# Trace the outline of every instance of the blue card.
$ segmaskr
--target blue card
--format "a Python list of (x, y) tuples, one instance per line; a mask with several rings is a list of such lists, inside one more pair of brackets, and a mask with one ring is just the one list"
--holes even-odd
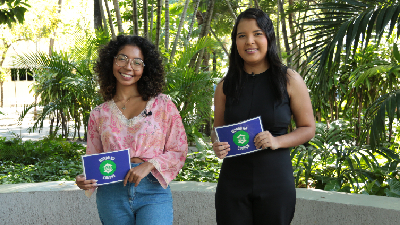
[(122, 150), (103, 153), (87, 155), (82, 156), (84, 174), (87, 180), (93, 179), (97, 180), (97, 184), (100, 185), (108, 184), (123, 181), (126, 175), (131, 168), (130, 159), (130, 154), (128, 149)]
[(260, 116), (239, 123), (218, 127), (215, 128), (216, 134), (218, 138), (219, 142), (228, 142), (230, 146), (230, 150), (226, 157), (231, 157), (250, 153), (256, 151), (261, 150), (256, 147), (254, 143), (254, 139), (257, 134), (263, 131), (261, 120)]

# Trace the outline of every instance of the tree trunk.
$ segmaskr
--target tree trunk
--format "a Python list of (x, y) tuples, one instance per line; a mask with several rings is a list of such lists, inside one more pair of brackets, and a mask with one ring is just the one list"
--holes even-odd
[(102, 20), (101, 11), (100, 7), (99, 0), (94, 0), (94, 29), (96, 30), (103, 29), (102, 24)]
[(138, 15), (137, 4), (137, 0), (133, 0), (132, 2), (133, 10), (132, 16), (133, 26), (133, 34), (135, 35), (139, 35), (138, 28)]
[(170, 62), (172, 62), (173, 59), (176, 51), (177, 46), (180, 33), (183, 26), (186, 15), (187, 10), (189, 2), (189, 0), (186, 0), (184, 8), (180, 18), (180, 22), (178, 28), (173, 45), (170, 58)]
[(259, 4), (257, 0), (254, 0), (254, 8), (260, 9), (260, 8)]
[(227, 6), (228, 4), (229, 11), (232, 17), (233, 19), (234, 17), (235, 22), (237, 18), (231, 6), (231, 4), (229, 0), (226, 0)]
[(216, 68), (217, 64), (217, 60), (216, 53), (217, 52), (213, 51), (213, 72), (217, 72), (217, 66)]
[(227, 50), (223, 44), (220, 40), (216, 35), (212, 28), (210, 26), (210, 30), (214, 37), (218, 42), (226, 54), (228, 57), (229, 55), (229, 54)]
[(53, 136), (53, 132), (54, 122), (54, 117), (55, 116), (51, 117), (50, 122), (49, 132), (49, 136)]
[(198, 7), (199, 5), (200, 0), (196, 0), (194, 7), (194, 11), (191, 22), (189, 28), (186, 40), (187, 42), (188, 43), (192, 32), (196, 16)]
[(119, 4), (118, 0), (113, 0), (113, 4), (116, 15), (118, 29), (118, 33), (120, 34), (123, 33), (122, 22), (119, 6)]
[(1, 81), (0, 83), (1, 91), (1, 107), (3, 107), (3, 98), (4, 100), (3, 95), (4, 95), (3, 88), (3, 83), (5, 82)]
[(156, 27), (156, 31), (155, 44), (156, 50), (159, 50), (160, 37), (161, 25), (161, 11), (162, 5), (161, 0), (157, 0), (157, 16)]
[(148, 2), (147, 0), (143, 0), (143, 21), (144, 19), (143, 25), (144, 23), (143, 30), (143, 37), (147, 39), (149, 39), (148, 34)]
[[(206, 37), (210, 28), (213, 12), (215, 0), (210, 0), (209, 3), (207, 10), (207, 14), (206, 17), (205, 22), (202, 27), (201, 33), (200, 34), (200, 38)], [(203, 48), (199, 53), (198, 58), (195, 69), (195, 73), (197, 73), (202, 62), (202, 60), (205, 49)]]
[(357, 123), (357, 127), (356, 138), (357, 136), (356, 142), (357, 147), (360, 144), (361, 140), (360, 138), (361, 134), (361, 119), (363, 107), (362, 103), (363, 101), (363, 89), (361, 86), (361, 89), (359, 93), (358, 94), (358, 114)]
[(104, 0), (104, 2), (105, 4), (108, 17), (108, 20), (112, 36), (112, 40), (115, 40), (116, 39), (116, 35), (114, 30), (113, 21), (112, 23), (112, 18), (108, 3), (108, 0)]
[[(296, 51), (295, 53), (294, 51), (294, 56), (291, 58), (297, 59), (300, 55), (300, 53), (297, 46), (297, 35), (295, 35), (295, 29), (294, 29), (296, 26), (294, 21), (296, 21), (296, 18), (294, 13), (289, 13), (289, 27), (291, 36), (292, 46), (292, 50)], [(298, 71), (299, 65), (299, 63), (294, 64), (296, 65), (292, 64), (292, 68), (297, 71)], [(293, 8), (294, 6), (294, 0), (289, 0), (289, 8)]]
[(108, 36), (109, 34), (108, 27), (107, 25), (107, 21), (105, 17), (105, 14), (102, 2), (102, 0), (98, 0), (100, 6), (101, 16), (103, 24), (103, 28), (104, 34), (105, 32)]
[[(278, 2), (279, 6), (278, 6), (281, 16), (282, 34), (283, 34), (284, 42), (285, 47), (287, 55), (289, 56), (290, 54), (290, 48), (288, 40), (288, 36), (286, 26), (286, 22), (283, 5), (284, 4), (283, 0), (278, 0)], [(287, 66), (289, 67), (291, 66), (291, 62), (290, 58), (287, 58)]]
[(209, 52), (205, 52), (203, 55), (202, 66), (202, 70), (207, 72), (210, 71), (209, 63), (210, 59), (210, 54)]
[(168, 51), (169, 49), (169, 18), (170, 20), (169, 15), (169, 0), (165, 0), (165, 32), (164, 30), (165, 36), (165, 40), (164, 38), (165, 44), (165, 50)]
[(276, 41), (278, 53), (278, 56), (281, 57), (281, 51), (280, 38), (279, 23), (280, 14), (279, 5), (278, 7), (277, 14), (276, 29)]
[(148, 37), (149, 35), (149, 40), (152, 41), (153, 41), (152, 38), (153, 27), (154, 21), (154, 6), (152, 2), (151, 7), (151, 9), (150, 13), (151, 17), (150, 22), (150, 29), (149, 33)]
[[(52, 55), (54, 43), (54, 38), (50, 38), (49, 53), (49, 55)], [(59, 14), (61, 13), (62, 1), (63, 0), (59, 0), (58, 3), (58, 8), (57, 13)], [(56, 30), (53, 34), (53, 37), (56, 37)]]

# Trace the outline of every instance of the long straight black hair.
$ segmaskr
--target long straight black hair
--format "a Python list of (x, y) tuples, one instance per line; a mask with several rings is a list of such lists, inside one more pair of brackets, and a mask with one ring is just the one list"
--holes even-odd
[(223, 91), (225, 95), (232, 97), (237, 100), (241, 92), (241, 87), (247, 78), (247, 76), (244, 70), (244, 61), (239, 54), (236, 45), (237, 29), (238, 25), (242, 19), (255, 19), (258, 26), (266, 35), (268, 45), (267, 47), (266, 60), (268, 60), (270, 68), (273, 74), (272, 79), (273, 86), (278, 100), (284, 99), (284, 95), (288, 81), (287, 76), (287, 67), (283, 65), (281, 60), (278, 55), (275, 34), (273, 25), (271, 20), (266, 13), (259, 9), (249, 8), (243, 12), (237, 17), (231, 36), (232, 44), (229, 59), (229, 64), (228, 71), (224, 79)]

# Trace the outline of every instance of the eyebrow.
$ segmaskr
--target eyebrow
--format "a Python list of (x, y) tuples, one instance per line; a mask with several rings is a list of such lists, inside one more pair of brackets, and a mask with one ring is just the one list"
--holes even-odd
[[(130, 58), (126, 55), (122, 53), (121, 53), (117, 55), (122, 55), (128, 58), (128, 59)], [(135, 59), (139, 59), (143, 61), (143, 59), (141, 58), (132, 58)]]
[[(260, 29), (258, 30), (253, 31), (253, 33), (257, 32), (261, 32), (259, 31), (264, 32)], [(237, 33), (237, 35), (245, 33), (246, 32), (239, 32), (241, 33)]]

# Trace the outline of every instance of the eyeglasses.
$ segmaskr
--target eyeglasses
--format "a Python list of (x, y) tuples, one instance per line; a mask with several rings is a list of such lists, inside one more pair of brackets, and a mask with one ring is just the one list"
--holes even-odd
[(130, 63), (131, 67), (135, 70), (137, 70), (142, 69), (145, 65), (142, 59), (138, 58), (132, 59), (130, 59), (126, 56), (122, 54), (121, 54), (113, 58), (117, 59), (116, 60), (116, 64), (121, 67), (123, 67), (127, 66), (130, 61)]

